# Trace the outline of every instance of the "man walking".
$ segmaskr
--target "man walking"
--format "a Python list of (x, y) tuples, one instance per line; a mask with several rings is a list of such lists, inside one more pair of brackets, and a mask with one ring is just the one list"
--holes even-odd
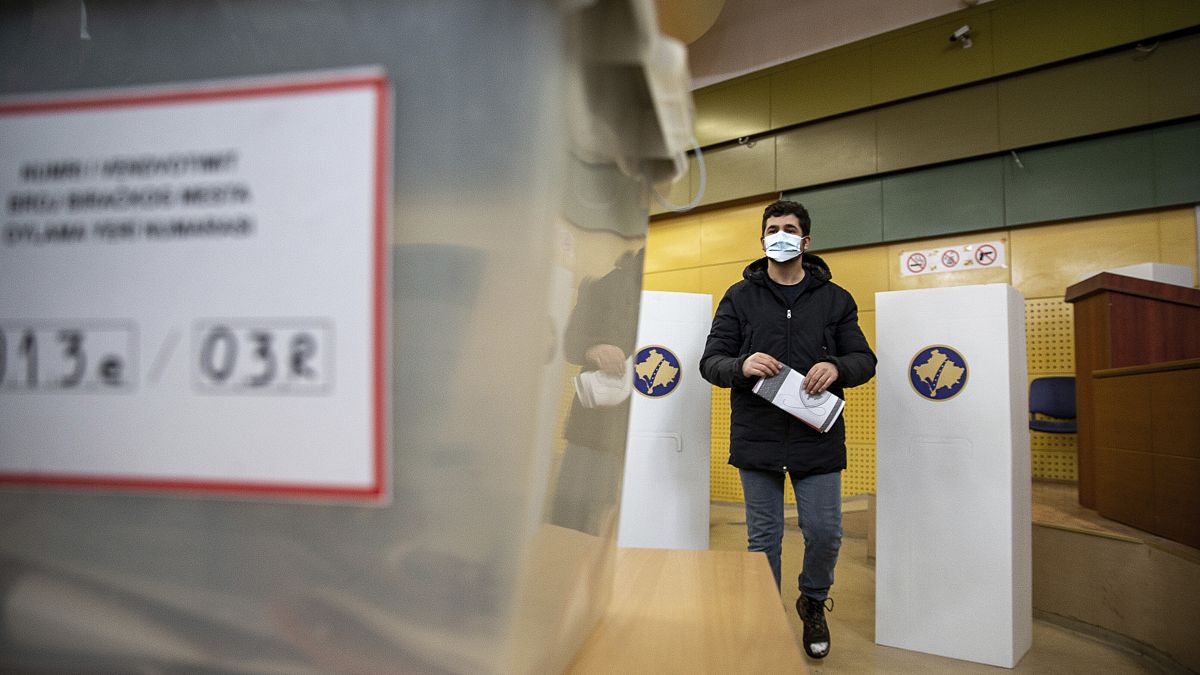
[(780, 582), (780, 556), (784, 526), (784, 477), (789, 476), (796, 494), (799, 522), (806, 544), (796, 607), (804, 625), (803, 640), (807, 655), (823, 659), (830, 651), (830, 636), (823, 612), (832, 606), (829, 596), (842, 535), (841, 518), (841, 471), (846, 468), (845, 427), (841, 417), (827, 433), (820, 433), (750, 391), (759, 378), (774, 376), (784, 364), (805, 375), (804, 388), (812, 395), (828, 390), (844, 399), (844, 388), (864, 384), (874, 375), (876, 360), (858, 324), (856, 303), (848, 292), (832, 282), (828, 265), (815, 255), (805, 253), (810, 241), (810, 216), (800, 203), (778, 200), (764, 210), (760, 239), (765, 256), (746, 267), (741, 280), (729, 288), (719, 304), (699, 367), (704, 378), (716, 386), (731, 388), (730, 463), (739, 469), (745, 500), (749, 550), (765, 552), (778, 586)]

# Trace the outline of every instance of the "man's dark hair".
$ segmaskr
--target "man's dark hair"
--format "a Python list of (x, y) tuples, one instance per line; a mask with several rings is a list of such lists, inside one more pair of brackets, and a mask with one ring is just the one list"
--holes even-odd
[(795, 215), (799, 220), (800, 225), (803, 235), (807, 236), (810, 234), (811, 222), (808, 212), (803, 205), (797, 202), (784, 200), (779, 200), (767, 206), (763, 213), (761, 233), (765, 233), (765, 229), (768, 218), (775, 216)]

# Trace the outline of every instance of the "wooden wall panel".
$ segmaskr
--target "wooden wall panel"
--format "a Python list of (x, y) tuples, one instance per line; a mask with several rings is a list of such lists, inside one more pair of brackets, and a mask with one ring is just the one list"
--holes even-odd
[(873, 174), (877, 171), (876, 123), (875, 112), (868, 111), (805, 126), (779, 134), (776, 173), (776, 189), (784, 190)]
[(1157, 213), (1159, 220), (1159, 249), (1157, 261), (1173, 264), (1189, 266), (1193, 268), (1193, 287), (1200, 281), (1196, 276), (1197, 254), (1197, 215), (1193, 207), (1161, 211)]
[(1062, 297), (1067, 287), (1104, 269), (1159, 259), (1158, 219), (1155, 213), (1143, 213), (1015, 229), (1010, 233), (1012, 283), (1026, 298), (1043, 297)]
[(1118, 293), (1110, 293), (1108, 300), (1113, 319), (1110, 335), (1114, 345), (1110, 367), (1125, 367), (1197, 357), (1200, 352), (1200, 323), (1197, 319), (1198, 309), (1186, 305), (1167, 302), (1152, 302), (1140, 297)]
[(1126, 0), (1056, 0), (1052, 3), (1041, 0), (1023, 0), (996, 7), (992, 14), (995, 50), (995, 74), (1008, 73), (1076, 56), (1137, 39), (1142, 25), (1139, 3)]
[(1141, 0), (1143, 15), (1143, 34), (1148, 35), (1156, 35), (1185, 28), (1200, 23), (1200, 4), (1194, 0)]
[(648, 229), (644, 265), (644, 272), (649, 273), (697, 266), (701, 264), (700, 231), (700, 223), (696, 215), (654, 222)]
[[(1193, 35), (1161, 42), (1154, 51), (1144, 58), (1148, 73), (1149, 114), (1152, 121), (1162, 121), (1194, 115), (1200, 110), (1200, 88), (1197, 84), (1197, 74), (1200, 70), (1200, 35)], [(1195, 2), (1196, 7), (1200, 7), (1200, 2)]]
[(1150, 391), (1140, 391), (1134, 396), (1128, 390), (1129, 381), (1125, 378), (1093, 378), (1093, 401), (1095, 417), (1094, 428), (1097, 446), (1129, 452), (1153, 453)]
[(1193, 414), (1200, 406), (1200, 358), (1120, 371), (1104, 371), (1091, 378), (1094, 389), (1097, 507), (1102, 515), (1191, 546), (1200, 546), (1200, 472), (1200, 418)]
[[(732, 145), (708, 151), (704, 154), (707, 170), (706, 186), (700, 201), (700, 205), (708, 205), (775, 191), (776, 138), (772, 136), (744, 145)], [(691, 193), (696, 196), (700, 191), (698, 170), (691, 173)]]
[[(883, 39), (871, 45), (872, 72), (871, 76), (872, 102), (879, 104), (984, 79), (993, 75), (993, 55), (994, 35), (992, 31), (990, 13), (980, 13), (971, 16), (969, 20), (954, 18), (929, 24), (921, 28), (901, 32), (894, 37)], [(964, 23), (970, 23), (973, 46), (967, 50), (949, 40), (949, 36)]]
[(1150, 121), (1148, 71), (1138, 53), (1130, 50), (1046, 69), (1000, 80), (998, 88), (999, 122), (999, 144), (1005, 149), (1029, 146), (1144, 124)]
[(695, 135), (701, 146), (718, 143), (765, 132), (770, 129), (770, 80), (763, 75), (746, 79), (741, 79), (696, 91), (693, 95), (696, 110)]
[(772, 200), (765, 200), (758, 203), (706, 212), (699, 215), (701, 235), (701, 252), (703, 263), (707, 265), (752, 259), (763, 255), (760, 237), (763, 210)]
[[(654, 186), (660, 195), (670, 204), (676, 207), (686, 207), (692, 198), (691, 187), (691, 175), (694, 171), (696, 159), (693, 154), (688, 156), (688, 171), (672, 183), (661, 183)], [(649, 212), (651, 216), (672, 212), (660, 204), (651, 193), (649, 197)]]
[(1156, 533), (1194, 547), (1200, 547), (1200, 500), (1200, 459), (1155, 455), (1153, 463), (1154, 487), (1154, 520)]
[(926, 97), (882, 108), (877, 111), (878, 127), (878, 171), (884, 172), (999, 152), (998, 117), (998, 87), (994, 81), (949, 92), (938, 96)]
[(1098, 461), (1094, 429), (1095, 423), (1094, 404), (1094, 379), (1088, 375), (1094, 370), (1108, 367), (1111, 361), (1110, 322), (1107, 308), (1099, 298), (1089, 298), (1074, 305), (1074, 319), (1076, 347), (1076, 385), (1078, 452), (1078, 484), (1080, 505), (1089, 508), (1096, 508), (1096, 468)]
[(1155, 520), (1155, 489), (1152, 454), (1127, 451), (1105, 447), (1096, 447), (1096, 508), (1103, 516), (1128, 524), (1144, 527)]
[(643, 290), (681, 292), (696, 293), (700, 285), (700, 273), (699, 268), (650, 273), (643, 275)]
[(875, 292), (888, 289), (888, 257), (886, 247), (874, 247), (825, 253), (817, 252), (824, 259), (831, 269), (833, 281), (851, 293), (859, 308), (860, 316), (875, 309)]
[(713, 309), (715, 314), (716, 308), (728, 288), (735, 283), (741, 280), (743, 271), (750, 261), (746, 260), (728, 264), (708, 266), (701, 268), (700, 286), (697, 292), (711, 294), (713, 301)]
[(776, 129), (822, 118), (869, 106), (871, 102), (870, 77), (870, 50), (864, 46), (857, 49), (837, 50), (801, 60), (792, 66), (774, 73), (770, 77), (770, 127)]
[[(1200, 406), (1200, 373), (1195, 369), (1164, 372), (1153, 375), (1154, 383), (1149, 395), (1151, 445), (1157, 453), (1200, 460), (1200, 414), (1179, 414), (1188, 410), (1187, 401)], [(1193, 511), (1196, 515), (1200, 518), (1200, 511)], [(1200, 492), (1200, 483), (1196, 487)]]

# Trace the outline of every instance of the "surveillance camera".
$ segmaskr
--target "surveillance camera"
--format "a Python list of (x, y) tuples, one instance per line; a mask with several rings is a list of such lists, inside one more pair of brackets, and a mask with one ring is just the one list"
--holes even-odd
[(970, 31), (970, 25), (963, 25), (952, 33), (949, 39), (952, 42), (956, 42), (965, 39), (969, 39)]

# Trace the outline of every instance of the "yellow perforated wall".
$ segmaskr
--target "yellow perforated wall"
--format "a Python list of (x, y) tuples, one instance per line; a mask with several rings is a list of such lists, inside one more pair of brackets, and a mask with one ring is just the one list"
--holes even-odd
[(873, 493), (875, 485), (875, 449), (876, 439), (875, 428), (876, 388), (873, 380), (866, 384), (846, 391), (846, 405), (844, 413), (846, 426), (847, 468), (842, 479), (842, 492), (844, 496)]
[(1028, 370), (1031, 377), (1050, 375), (1073, 375), (1075, 364), (1073, 321), (1073, 305), (1065, 302), (1060, 297), (1027, 299), (1025, 320)]
[(730, 409), (730, 397), (728, 389), (712, 387), (712, 395), (710, 477), (710, 493), (712, 499), (720, 501), (742, 501), (743, 495), (737, 470), (728, 464), (730, 427), (729, 423)]
[[(1073, 375), (1075, 365), (1073, 318), (1073, 306), (1058, 297), (1027, 299), (1025, 316), (1028, 372), (1030, 381), (1038, 377), (1068, 375)], [(1037, 478), (1071, 481), (1077, 480), (1077, 435), (1030, 431), (1032, 475)]]

